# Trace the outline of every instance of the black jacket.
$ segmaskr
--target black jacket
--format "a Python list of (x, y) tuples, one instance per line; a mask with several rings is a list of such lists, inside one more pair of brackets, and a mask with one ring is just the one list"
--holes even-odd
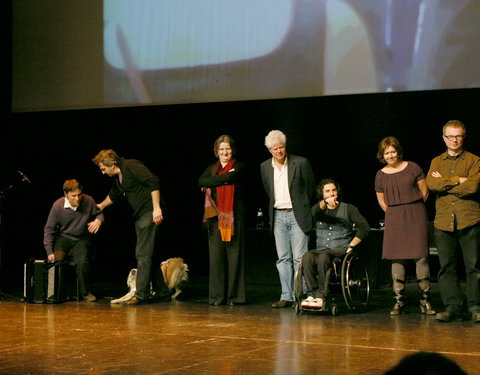
[[(303, 232), (307, 233), (314, 229), (314, 222), (310, 211), (313, 203), (316, 197), (316, 184), (314, 174), (308, 160), (304, 157), (287, 154), (289, 190), (294, 214), (297, 222)], [(269, 217), (270, 227), (273, 231), (273, 213), (275, 200), (274, 187), (274, 172), (272, 164), (272, 157), (260, 164), (261, 176), (264, 188), (269, 198)]]

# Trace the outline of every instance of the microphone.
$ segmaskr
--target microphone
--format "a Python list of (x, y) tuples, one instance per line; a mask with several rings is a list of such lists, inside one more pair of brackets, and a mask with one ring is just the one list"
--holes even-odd
[(24, 182), (31, 184), (31, 181), (24, 173), (19, 170), (17, 172), (21, 177), (21, 181)]

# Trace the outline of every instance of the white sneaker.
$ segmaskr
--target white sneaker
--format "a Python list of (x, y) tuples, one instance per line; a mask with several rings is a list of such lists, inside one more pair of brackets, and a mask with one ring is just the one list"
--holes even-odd
[(302, 307), (317, 308), (321, 308), (323, 304), (323, 300), (320, 298), (315, 298), (311, 296), (309, 296), (306, 300), (302, 301)]
[(315, 299), (311, 296), (309, 296), (309, 297), (301, 302), (301, 306), (304, 307), (311, 307), (311, 305), (314, 301)]

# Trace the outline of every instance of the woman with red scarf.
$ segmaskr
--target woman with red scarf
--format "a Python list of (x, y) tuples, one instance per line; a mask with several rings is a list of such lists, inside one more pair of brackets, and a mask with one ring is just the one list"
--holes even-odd
[(216, 306), (224, 304), (231, 306), (245, 303), (244, 247), (245, 227), (244, 221), (245, 217), (245, 207), (243, 195), (244, 164), (233, 159), (235, 152), (235, 142), (229, 135), (222, 135), (214, 142), (214, 155), (219, 158), (217, 162), (209, 166), (199, 178), (199, 185), (205, 193), (205, 209), (204, 220), (208, 227), (210, 272), (209, 277), (209, 304)]

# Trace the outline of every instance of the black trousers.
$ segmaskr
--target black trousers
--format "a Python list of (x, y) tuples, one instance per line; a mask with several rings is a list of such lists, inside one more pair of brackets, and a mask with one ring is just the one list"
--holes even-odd
[(457, 267), (458, 257), (460, 253), (457, 249), (458, 245), (460, 247), (465, 267), (466, 279), (466, 291), (467, 303), (469, 310), (480, 309), (480, 225), (477, 224), (471, 227), (452, 232), (448, 232), (435, 229), (434, 234), (440, 262), (440, 269), (438, 277), (442, 300), (447, 310), (455, 312), (460, 312), (464, 304), (464, 299), (458, 276)]
[(208, 220), (209, 256), (209, 303), (246, 303), (245, 282), (244, 251), (245, 225), (243, 219), (235, 217), (234, 234), (230, 242), (223, 242), (218, 227), (218, 218), (213, 218)]
[(306, 292), (308, 296), (311, 296), (317, 298), (325, 298), (328, 292), (326, 285), (326, 276), (327, 272), (332, 266), (332, 262), (335, 257), (341, 257), (345, 254), (347, 249), (326, 249), (322, 250), (312, 250), (305, 253), (302, 259), (302, 268), (306, 286), (307, 288)]
[(89, 293), (88, 280), (89, 266), (88, 257), (88, 253), (91, 245), (91, 241), (90, 237), (86, 237), (77, 241), (60, 236), (55, 239), (53, 251), (56, 261), (64, 261), (67, 256), (71, 258), (75, 268), (79, 283), (80, 295), (85, 296)]
[(145, 299), (149, 297), (150, 293), (150, 286), (153, 263), (153, 259), (158, 231), (158, 226), (152, 221), (152, 212), (148, 212), (136, 219), (135, 224), (136, 239), (135, 254), (137, 265), (136, 290), (136, 295), (138, 298)]

